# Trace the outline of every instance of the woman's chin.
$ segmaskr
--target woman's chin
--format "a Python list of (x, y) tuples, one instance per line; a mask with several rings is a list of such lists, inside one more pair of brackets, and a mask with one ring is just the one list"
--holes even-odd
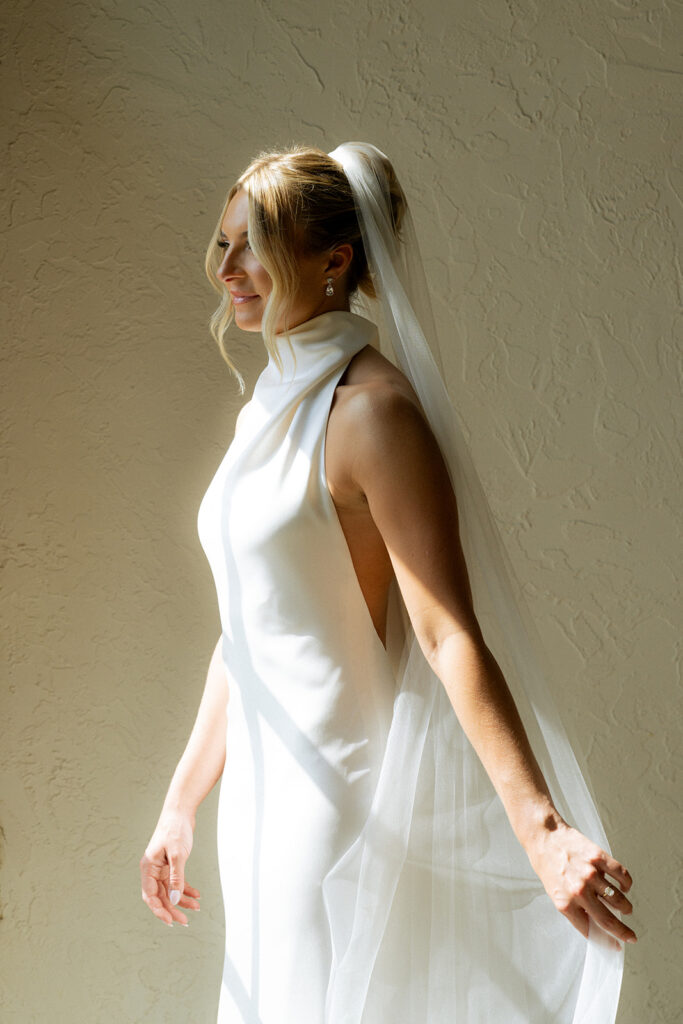
[(245, 330), (260, 330), (261, 324), (261, 312), (257, 299), (249, 302), (240, 304), (233, 304), (236, 325)]

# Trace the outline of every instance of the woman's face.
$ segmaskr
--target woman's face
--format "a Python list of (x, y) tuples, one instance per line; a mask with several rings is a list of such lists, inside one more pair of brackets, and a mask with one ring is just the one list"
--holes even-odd
[[(260, 331), (263, 312), (272, 288), (272, 280), (249, 247), (247, 235), (248, 213), (248, 199), (246, 191), (240, 188), (228, 205), (222, 222), (219, 243), (223, 251), (223, 257), (216, 273), (217, 278), (225, 284), (232, 295), (235, 314), (235, 323), (242, 330), (255, 332)], [(319, 314), (334, 309), (349, 309), (343, 277), (352, 256), (351, 245), (342, 245), (332, 253), (301, 257), (299, 261), (301, 282), (290, 313), (290, 327), (294, 327)], [(326, 276), (332, 276), (335, 293), (329, 297), (325, 294)], [(280, 322), (275, 330), (279, 334), (285, 327)]]

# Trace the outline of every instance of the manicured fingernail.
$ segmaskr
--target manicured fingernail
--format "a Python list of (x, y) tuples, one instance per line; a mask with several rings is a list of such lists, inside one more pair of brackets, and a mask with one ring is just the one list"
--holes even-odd
[(170, 895), (170, 899), (171, 903), (175, 905), (179, 902), (181, 893), (177, 890), (171, 890)]

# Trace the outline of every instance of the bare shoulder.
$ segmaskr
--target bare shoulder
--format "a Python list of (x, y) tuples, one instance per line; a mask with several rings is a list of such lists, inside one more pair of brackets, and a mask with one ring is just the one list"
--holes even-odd
[(328, 425), (326, 447), (326, 460), (328, 483), (336, 504), (355, 505), (364, 503), (365, 498), (354, 479), (353, 464), (360, 450), (374, 452), (379, 459), (393, 439), (401, 436), (401, 443), (405, 443), (406, 432), (414, 434), (428, 428), (417, 394), (405, 374), (372, 346), (367, 346), (352, 359), (335, 391)]
[(383, 385), (390, 390), (394, 389), (417, 402), (417, 396), (409, 380), (403, 372), (371, 345), (368, 345), (353, 357), (338, 385), (335, 400), (341, 404), (350, 401), (352, 397), (369, 392), (371, 395)]

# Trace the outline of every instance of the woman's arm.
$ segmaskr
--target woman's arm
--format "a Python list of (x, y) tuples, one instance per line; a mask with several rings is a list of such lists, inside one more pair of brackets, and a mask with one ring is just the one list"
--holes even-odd
[(210, 660), (204, 691), (189, 740), (172, 778), (157, 825), (140, 862), (142, 897), (155, 915), (169, 925), (175, 921), (187, 925), (187, 919), (178, 906), (199, 910), (199, 892), (184, 881), (185, 865), (191, 851), (197, 810), (222, 773), (225, 761), (226, 745), (227, 706), (229, 697), (228, 678), (221, 658), (221, 637)]
[[(349, 461), (347, 475), (364, 494), (371, 515), (384, 540), (421, 649), (443, 684), (460, 722), (501, 799), (513, 829), (556, 907), (587, 937), (590, 914), (606, 931), (623, 940), (635, 941), (635, 934), (597, 898), (605, 889), (604, 871), (612, 875), (626, 892), (632, 883), (625, 867), (563, 820), (555, 808), (501, 669), (485, 643), (475, 615), (466, 564), (459, 540), (456, 500), (441, 452), (418, 402), (387, 384), (379, 383), (356, 393), (346, 404)], [(610, 899), (613, 909), (630, 914), (633, 905), (618, 889)]]
[(227, 706), (229, 697), (228, 681), (221, 653), (221, 638), (219, 638), (210, 660), (205, 687), (194, 725), (184, 752), (173, 775), (163, 806), (162, 815), (169, 812), (181, 814), (190, 818), (194, 829), (196, 811), (222, 774), (225, 761), (226, 745)]
[[(588, 937), (589, 912), (606, 931), (625, 941), (636, 941), (635, 933), (612, 914), (596, 897), (605, 890), (604, 871), (614, 877), (625, 892), (632, 886), (630, 875), (622, 865), (581, 833), (569, 826), (555, 809), (545, 780), (534, 755), (515, 704), (499, 665), (481, 637), (463, 629), (446, 637), (431, 653), (430, 664), (444, 685), (464, 731), (481, 760), (503, 804), (513, 829), (555, 905), (584, 936)], [(632, 913), (632, 903), (616, 888), (610, 904), (621, 912)]]

